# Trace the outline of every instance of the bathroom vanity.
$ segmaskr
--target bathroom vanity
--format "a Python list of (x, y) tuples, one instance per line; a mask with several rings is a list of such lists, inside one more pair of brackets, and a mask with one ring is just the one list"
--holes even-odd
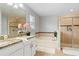
[[(26, 28), (24, 32), (24, 28), (22, 28), (22, 32), (25, 34), (19, 36), (18, 33), (19, 31), (18, 24), (22, 24), (26, 23), (26, 22), (30, 24), (30, 18), (29, 18), (31, 14), (29, 12), (29, 15), (27, 11), (26, 13), (26, 11), (23, 7), (23, 9), (21, 8), (17, 8), (17, 9), (12, 7), (12, 6), (9, 5), (5, 3), (4, 4), (0, 4), (0, 36), (8, 35), (6, 36), (8, 36), (8, 39), (0, 39), (0, 56), (31, 56), (35, 55), (36, 49), (36, 40), (34, 35), (36, 34), (34, 34), (35, 32), (34, 33), (35, 29), (34, 28), (28, 29), (28, 32), (29, 30), (31, 34), (32, 35), (28, 36), (24, 33), (27, 33), (27, 30)], [(35, 18), (31, 17), (31, 20), (34, 21), (35, 20)], [(34, 22), (33, 23), (32, 25), (32, 27), (36, 26), (34, 25), (33, 24), (34, 24), (36, 23)]]
[(24, 36), (22, 37), (10, 38), (11, 39), (4, 40), (0, 40), (1, 44), (0, 42), (0, 56), (34, 56), (36, 52), (36, 45), (37, 47), (36, 42), (35, 36), (30, 36), (28, 37)]

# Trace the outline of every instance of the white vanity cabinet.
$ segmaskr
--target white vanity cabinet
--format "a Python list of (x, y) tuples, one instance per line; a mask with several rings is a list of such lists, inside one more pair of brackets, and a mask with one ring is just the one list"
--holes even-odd
[(25, 56), (34, 56), (36, 52), (36, 44), (35, 37), (30, 37), (32, 38), (27, 38), (27, 40), (29, 40), (24, 43), (25, 49), (24, 48), (25, 52), (24, 50)]
[(36, 46), (36, 41), (32, 41), (32, 55), (33, 57), (36, 53), (37, 45)]
[(23, 52), (23, 48), (21, 48), (17, 50), (10, 54), (10, 56), (23, 56), (24, 55)]
[[(10, 56), (14, 55), (18, 56), (23, 54), (22, 50), (23, 48), (23, 42), (18, 42), (20, 43), (16, 43), (12, 45), (5, 47), (1, 48), (0, 51), (0, 56)], [(21, 50), (20, 51), (20, 49), (21, 49)], [(18, 52), (19, 51), (21, 52)], [(16, 53), (15, 54), (15, 52), (16, 52)]]
[(30, 48), (31, 42), (27, 41), (22, 42), (24, 43), (24, 56), (31, 56), (32, 55), (31, 52), (31, 46)]
[(31, 49), (31, 55), (34, 56), (36, 52), (37, 46), (36, 38), (34, 37), (28, 39), (31, 41), (31, 45), (30, 43), (31, 47), (30, 45)]
[(25, 39), (21, 42), (20, 42), (13, 44), (10, 45), (2, 48), (0, 48), (0, 56), (34, 56), (36, 52), (36, 41), (35, 37), (30, 37), (26, 38), (22, 38)]

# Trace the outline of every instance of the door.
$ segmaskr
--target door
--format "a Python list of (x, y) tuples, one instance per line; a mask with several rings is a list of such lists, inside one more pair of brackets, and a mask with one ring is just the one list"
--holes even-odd
[[(72, 45), (72, 31), (68, 30), (66, 25), (65, 27), (61, 27), (61, 47), (71, 47)], [(71, 26), (70, 27), (71, 29)]]
[(62, 17), (60, 20), (60, 24), (61, 36), (61, 47), (71, 47), (72, 45), (72, 18), (68, 17)]
[(76, 18), (73, 18), (73, 36), (72, 43), (72, 47), (77, 48), (79, 48), (79, 18), (78, 17), (74, 17)]
[[(79, 17), (72, 17), (70, 18), (64, 18), (60, 20), (61, 32), (61, 46), (64, 47), (68, 47), (79, 48)], [(67, 19), (67, 20), (66, 21), (66, 19)], [(72, 19), (72, 20), (71, 21), (71, 19)]]
[(61, 17), (60, 21), (60, 25), (72, 25), (72, 18), (66, 17)]

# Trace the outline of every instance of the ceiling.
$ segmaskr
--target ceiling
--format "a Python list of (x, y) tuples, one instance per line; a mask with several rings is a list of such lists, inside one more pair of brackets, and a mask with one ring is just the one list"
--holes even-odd
[(48, 16), (53, 15), (58, 16), (63, 15), (67, 13), (70, 13), (71, 12), (70, 9), (74, 9), (71, 11), (76, 12), (74, 11), (79, 11), (79, 3), (27, 3), (27, 7), (28, 6), (35, 12), (40, 16)]

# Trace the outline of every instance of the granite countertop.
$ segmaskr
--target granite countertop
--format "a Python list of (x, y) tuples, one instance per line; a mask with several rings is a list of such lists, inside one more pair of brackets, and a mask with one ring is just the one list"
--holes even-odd
[(11, 45), (16, 44), (23, 41), (25, 38), (28, 42), (28, 38), (29, 39), (33, 37), (35, 37), (35, 35), (31, 35), (33, 36), (24, 36), (12, 38), (9, 38), (5, 40), (0, 40), (0, 49)]
[(0, 40), (0, 48), (2, 48), (12, 45), (17, 43), (22, 42), (22, 40), (14, 39), (16, 40), (12, 39), (14, 40), (10, 39), (12, 40)]

